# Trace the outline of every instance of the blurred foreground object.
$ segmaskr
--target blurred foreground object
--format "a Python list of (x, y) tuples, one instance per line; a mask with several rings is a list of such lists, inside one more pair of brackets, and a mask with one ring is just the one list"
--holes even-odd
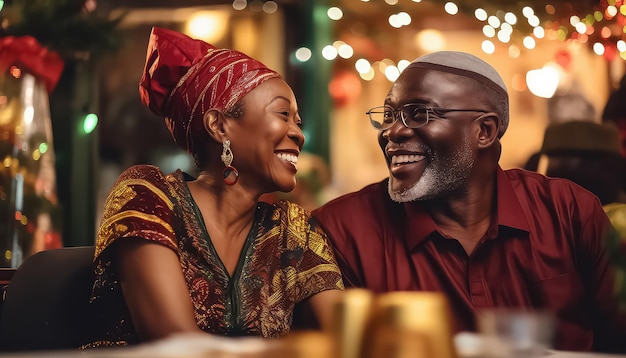
[(604, 206), (605, 211), (615, 229), (612, 236), (609, 238), (608, 247), (611, 260), (616, 268), (616, 281), (615, 290), (618, 296), (621, 310), (626, 311), (626, 203), (612, 203)]
[(18, 267), (25, 258), (39, 251), (62, 246), (60, 233), (59, 212), (56, 191), (55, 161), (48, 94), (54, 89), (63, 68), (63, 63), (58, 54), (47, 50), (30, 36), (16, 37), (0, 37), (0, 159), (3, 163), (0, 167), (0, 267)]
[(376, 295), (364, 289), (347, 289), (344, 298), (335, 305), (335, 321), (331, 334), (335, 340), (337, 358), (418, 358), (423, 357), (456, 358), (457, 354), (453, 343), (452, 322), (447, 299), (443, 294), (436, 292), (393, 292)]
[(537, 311), (522, 311), (507, 309), (492, 309), (480, 313), (477, 318), (478, 328), (483, 340), (482, 357), (489, 358), (532, 358), (545, 356), (547, 351), (551, 348), (554, 331), (554, 322), (550, 313)]

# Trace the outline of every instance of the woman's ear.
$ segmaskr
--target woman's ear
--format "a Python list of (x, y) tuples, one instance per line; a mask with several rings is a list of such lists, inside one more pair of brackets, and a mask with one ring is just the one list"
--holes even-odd
[(222, 143), (226, 136), (224, 121), (224, 116), (219, 110), (211, 109), (204, 114), (203, 121), (204, 127), (207, 132), (213, 139), (219, 143)]
[(479, 148), (486, 148), (491, 146), (498, 139), (498, 135), (500, 122), (499, 117), (494, 113), (489, 113), (480, 119), (480, 130), (478, 140), (478, 144)]

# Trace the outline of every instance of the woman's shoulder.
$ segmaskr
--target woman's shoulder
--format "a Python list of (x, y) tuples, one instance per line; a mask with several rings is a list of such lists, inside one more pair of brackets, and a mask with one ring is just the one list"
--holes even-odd
[(171, 183), (174, 182), (180, 182), (184, 181), (184, 174), (179, 170), (176, 171), (170, 174), (165, 174), (159, 167), (152, 165), (143, 164), (139, 165), (135, 165), (128, 168), (119, 175), (117, 180), (114, 186), (127, 185), (132, 183), (158, 187), (158, 188), (163, 189)]
[(130, 180), (135, 179), (151, 181), (162, 179), (164, 179), (166, 175), (163, 173), (159, 167), (152, 165), (140, 164), (142, 165), (135, 165), (128, 168), (121, 173), (118, 180)]

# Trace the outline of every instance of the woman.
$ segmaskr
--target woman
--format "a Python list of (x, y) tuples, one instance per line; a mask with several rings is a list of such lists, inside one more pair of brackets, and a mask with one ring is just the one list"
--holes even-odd
[(121, 175), (109, 194), (97, 240), (95, 258), (97, 276), (92, 301), (110, 310), (117, 303), (128, 307), (129, 316), (102, 314), (111, 329), (97, 345), (125, 344), (163, 338), (175, 333), (203, 331), (223, 335), (256, 335), (264, 337), (277, 337), (289, 332), (295, 303), (308, 302), (322, 324), (329, 318), (331, 302), (343, 287), (340, 273), (324, 233), (309, 220), (309, 214), (297, 205), (285, 201), (270, 205), (257, 201), (262, 194), (277, 191), (289, 191), (294, 188), (298, 157), (304, 141), (294, 93), (279, 75), (259, 62), (237, 51), (220, 49), (170, 30), (154, 28), (151, 34), (140, 90), (142, 102), (157, 115), (164, 117), (175, 142), (194, 157), (199, 176), (193, 178), (179, 171), (165, 175), (157, 167), (143, 165), (132, 167)]

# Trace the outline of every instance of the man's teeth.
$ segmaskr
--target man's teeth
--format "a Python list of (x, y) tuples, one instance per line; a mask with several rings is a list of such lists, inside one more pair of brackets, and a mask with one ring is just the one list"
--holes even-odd
[(277, 153), (277, 156), (281, 159), (289, 162), (293, 164), (293, 165), (297, 165), (298, 158), (296, 155), (284, 153)]
[(424, 159), (425, 157), (422, 155), (396, 155), (392, 156), (392, 164), (402, 164), (416, 162)]

